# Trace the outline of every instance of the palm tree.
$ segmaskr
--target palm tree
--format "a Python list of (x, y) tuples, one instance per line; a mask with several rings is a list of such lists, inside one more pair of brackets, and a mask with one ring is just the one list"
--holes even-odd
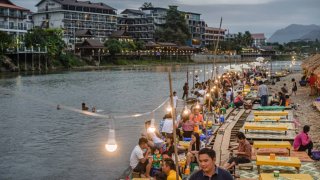
[(153, 6), (154, 5), (150, 2), (144, 2), (140, 8), (141, 9), (148, 8), (152, 8)]

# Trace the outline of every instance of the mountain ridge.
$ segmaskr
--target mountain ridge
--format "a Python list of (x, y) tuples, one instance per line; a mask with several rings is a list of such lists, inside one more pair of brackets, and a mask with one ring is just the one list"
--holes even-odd
[(318, 31), (320, 31), (320, 26), (318, 25), (313, 24), (309, 25), (291, 24), (286, 27), (278, 30), (274, 33), (272, 35), (268, 40), (268, 42), (277, 42), (282, 44), (283, 43), (287, 43), (291, 41), (301, 39), (299, 40), (304, 40), (308, 39), (313, 40), (318, 39), (320, 40), (318, 35)]

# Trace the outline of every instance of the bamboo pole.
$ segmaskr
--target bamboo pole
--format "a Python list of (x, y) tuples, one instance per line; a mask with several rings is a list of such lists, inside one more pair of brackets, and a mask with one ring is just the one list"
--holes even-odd
[(172, 85), (171, 70), (169, 70), (169, 75), (168, 73), (169, 78), (170, 94), (170, 103), (172, 110), (171, 112), (173, 121), (173, 131), (174, 147), (175, 160), (176, 170), (176, 180), (179, 180), (179, 167), (177, 148), (176, 131), (176, 127), (175, 123), (176, 119), (175, 113), (175, 109), (173, 105), (174, 104), (173, 101), (173, 94)]
[[(218, 30), (219, 35), (218, 36), (217, 43), (215, 44), (215, 48), (214, 55), (215, 55), (213, 59), (214, 60), (213, 65), (215, 67), (216, 67), (216, 63), (215, 59), (217, 54), (218, 45), (220, 40), (220, 32), (222, 24), (222, 17), (221, 17), (220, 21), (219, 32)], [(213, 77), (213, 72), (212, 75), (211, 80)]]

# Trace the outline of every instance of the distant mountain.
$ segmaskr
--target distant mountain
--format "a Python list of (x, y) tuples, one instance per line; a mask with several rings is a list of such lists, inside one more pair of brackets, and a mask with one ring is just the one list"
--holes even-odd
[(304, 40), (308, 40), (315, 41), (317, 38), (320, 42), (320, 29), (316, 29), (318, 30), (314, 30), (306, 34), (299, 38), (299, 39)]
[(268, 42), (273, 42), (286, 43), (291, 41), (294, 40), (300, 39), (305, 36), (308, 38), (313, 37), (312, 31), (318, 32), (320, 30), (320, 26), (312, 24), (313, 25), (304, 25), (292, 24), (283, 29), (277, 30), (268, 40)]

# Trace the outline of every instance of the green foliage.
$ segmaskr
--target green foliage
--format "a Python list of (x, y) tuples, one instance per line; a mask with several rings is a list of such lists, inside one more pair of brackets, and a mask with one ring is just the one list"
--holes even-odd
[(136, 44), (132, 41), (126, 42), (128, 41), (122, 41), (121, 43), (121, 47), (123, 51), (135, 51), (136, 49)]
[(136, 50), (145, 50), (145, 42), (140, 40), (135, 42), (136, 48)]
[(116, 54), (121, 52), (122, 50), (122, 45), (118, 40), (114, 39), (108, 39), (110, 40), (106, 41), (104, 45), (105, 45), (105, 46), (109, 51), (110, 55), (114, 56)]
[(2, 53), (6, 52), (7, 49), (11, 47), (13, 43), (13, 39), (12, 35), (7, 34), (6, 32), (0, 31), (0, 54), (4, 54)]
[(36, 48), (38, 46), (42, 48), (47, 47), (48, 52), (48, 56), (52, 59), (59, 57), (63, 50), (65, 46), (65, 44), (63, 40), (62, 39), (63, 35), (63, 31), (60, 29), (46, 29), (34, 28), (34, 29), (28, 32), (25, 36), (25, 43), (28, 48), (32, 47)]
[(159, 41), (163, 41), (177, 43), (181, 45), (184, 45), (185, 43), (191, 36), (187, 25), (183, 13), (179, 12), (175, 6), (169, 6), (169, 10), (167, 11), (166, 22), (161, 29), (157, 30), (155, 34), (157, 40)]
[(86, 65), (85, 63), (78, 58), (73, 55), (74, 54), (68, 53), (61, 53), (59, 56), (59, 63), (55, 63), (54, 65), (59, 66), (59, 65), (63, 65), (63, 66), (68, 68), (73, 67), (81, 66)]

